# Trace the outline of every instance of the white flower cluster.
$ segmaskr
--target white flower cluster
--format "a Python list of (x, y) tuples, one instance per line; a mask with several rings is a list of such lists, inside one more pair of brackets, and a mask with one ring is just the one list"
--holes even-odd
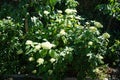
[(40, 48), (47, 49), (52, 49), (50, 48), (55, 47), (55, 45), (50, 43), (51, 42), (45, 41), (47, 42), (38, 43), (30, 41), (32, 40), (27, 40), (26, 43), (26, 45), (30, 45), (31, 46), (36, 50), (40, 50)]
[(55, 47), (55, 45), (50, 43), (51, 42), (46, 41), (46, 42), (41, 43), (41, 47), (44, 49), (52, 49), (50, 48)]
[(40, 50), (41, 46), (41, 44), (39, 43), (34, 47), (36, 51), (37, 50)]
[(62, 35), (66, 35), (66, 33), (64, 29), (61, 29), (60, 33), (58, 34)]
[(32, 16), (34, 17), (31, 17), (32, 22), (36, 22), (37, 18), (38, 17)]
[(26, 43), (26, 45), (32, 45), (34, 43), (30, 40), (27, 40)]
[(91, 27), (93, 26), (89, 27), (89, 30), (92, 32), (96, 32), (97, 30), (97, 28), (95, 27)]
[(43, 13), (46, 15), (50, 14), (51, 13), (45, 10)]
[(98, 54), (97, 56), (96, 54), (96, 58), (100, 59), (104, 59), (102, 58), (104, 57)]
[(110, 37), (110, 36), (107, 32), (105, 33), (101, 36), (105, 39), (111, 38)]
[(29, 57), (29, 59), (28, 59), (30, 62), (35, 60), (34, 59), (33, 57)]
[(102, 24), (98, 22), (94, 22), (94, 25), (98, 28), (103, 28), (103, 25)]
[(38, 65), (42, 65), (44, 63), (44, 59), (43, 58), (39, 58), (37, 61)]
[(57, 10), (58, 13), (61, 14), (62, 14), (62, 11), (61, 10)]
[(50, 60), (51, 64), (52, 63), (56, 61), (56, 59), (52, 58)]
[(78, 12), (74, 9), (67, 9), (64, 11), (68, 14), (72, 14)]
[(91, 42), (90, 40), (88, 43), (89, 46), (92, 46), (93, 44), (92, 40)]

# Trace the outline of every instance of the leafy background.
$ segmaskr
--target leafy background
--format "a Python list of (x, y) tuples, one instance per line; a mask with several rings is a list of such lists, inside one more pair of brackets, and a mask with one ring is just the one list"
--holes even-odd
[[(111, 67), (117, 67), (120, 61), (119, 57), (120, 53), (120, 41), (119, 43), (120, 37), (120, 27), (119, 29), (120, 23), (120, 5), (119, 1), (115, 0), (98, 0), (97, 2), (94, 0), (76, 0), (78, 1), (72, 0), (10, 0), (1, 0), (0, 5), (0, 74), (35, 74), (39, 76), (46, 76), (46, 78), (52, 78), (56, 80), (57, 78), (61, 79), (66, 76), (74, 76), (84, 80), (86, 76), (97, 77), (95, 69), (102, 65), (107, 65)], [(49, 49), (44, 49), (44, 47), (40, 48), (42, 43), (49, 42), (51, 46), (53, 44), (56, 46)], [(38, 65), (36, 61), (40, 58), (44, 59), (44, 65)], [(55, 59), (55, 63), (49, 63), (51, 58)], [(26, 45), (26, 41), (30, 41), (29, 40), (33, 43)], [(28, 61), (31, 57), (35, 58), (34, 61)], [(35, 50), (37, 45), (39, 46), (39, 50)], [(108, 37), (110, 33), (110, 38)], [(58, 73), (61, 74), (62, 75), (58, 75)], [(102, 27), (104, 28), (97, 28)], [(107, 34), (107, 39), (106, 37)], [(105, 36), (103, 37), (100, 36)], [(88, 68), (89, 65), (89, 70)]]

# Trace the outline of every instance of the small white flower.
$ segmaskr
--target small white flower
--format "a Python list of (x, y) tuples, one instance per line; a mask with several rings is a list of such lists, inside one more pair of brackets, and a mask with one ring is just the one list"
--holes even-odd
[(33, 57), (29, 57), (29, 59), (28, 59), (30, 62), (35, 60), (34, 59)]
[(34, 17), (31, 17), (32, 22), (36, 22), (37, 18), (38, 17), (32, 16)]
[(107, 32), (105, 33), (101, 36), (105, 39), (111, 38), (110, 37), (110, 36)]
[(64, 11), (68, 14), (76, 13), (77, 11), (74, 9), (67, 9)]
[(49, 15), (47, 14), (51, 13), (45, 10), (44, 13), (45, 15)]
[(98, 28), (102, 28), (104, 26), (102, 24), (98, 22), (94, 22), (94, 25)]
[(56, 61), (54, 58), (51, 58), (50, 61), (52, 63)]
[(94, 72), (99, 73), (100, 71), (97, 67), (94, 71)]
[(46, 42), (41, 43), (41, 47), (44, 49), (52, 49), (50, 48), (55, 47), (55, 45), (50, 43), (51, 42), (46, 41)]
[(35, 47), (36, 50), (39, 50), (41, 48), (41, 44), (39, 42)]
[(12, 17), (8, 16), (6, 17), (9, 19)]
[(81, 19), (80, 16), (77, 16), (74, 18), (80, 20)]
[(97, 58), (102, 59), (103, 59), (103, 56), (99, 55), (96, 55)]
[(90, 25), (90, 23), (88, 22), (86, 22), (86, 25)]
[(97, 28), (95, 27), (89, 27), (89, 28), (91, 32), (96, 32), (97, 30)]
[(57, 10), (58, 13), (61, 14), (62, 14), (62, 11), (61, 10)]
[(65, 57), (66, 54), (63, 52), (61, 52), (60, 55), (61, 56)]
[(43, 58), (39, 58), (37, 61), (38, 65), (40, 65), (44, 63), (44, 59)]
[(65, 30), (62, 29), (60, 32), (60, 35), (65, 35), (66, 34)]
[(104, 80), (110, 80), (108, 78), (104, 78)]
[(88, 43), (89, 46), (93, 45), (93, 43), (94, 42), (90, 41)]
[(100, 35), (100, 33), (97, 29), (96, 34), (99, 35)]
[(34, 43), (30, 40), (27, 40), (26, 43), (26, 45), (32, 45)]

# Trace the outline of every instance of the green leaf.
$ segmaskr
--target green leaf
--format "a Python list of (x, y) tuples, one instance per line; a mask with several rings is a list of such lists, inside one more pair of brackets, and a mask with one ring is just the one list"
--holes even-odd
[(50, 49), (49, 54), (52, 58), (58, 58), (58, 54), (53, 50), (51, 50)]
[(57, 0), (50, 0), (50, 3), (51, 7), (54, 7), (55, 3), (56, 5)]
[(62, 36), (62, 39), (65, 45), (67, 42), (67, 38), (66, 40), (65, 36)]
[(48, 52), (48, 50), (44, 49), (41, 51), (40, 50), (40, 54), (42, 58), (46, 57), (46, 56)]

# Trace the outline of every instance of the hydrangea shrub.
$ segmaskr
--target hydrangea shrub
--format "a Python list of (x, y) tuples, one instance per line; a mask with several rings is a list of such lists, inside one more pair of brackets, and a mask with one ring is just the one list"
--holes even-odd
[[(66, 11), (58, 10), (53, 13), (49, 12), (50, 11), (45, 10), (43, 15), (46, 17), (46, 21), (50, 21), (45, 23), (47, 24), (40, 26), (40, 29), (36, 30), (37, 35), (34, 37), (40, 37), (40, 40), (36, 42), (37, 41), (27, 40), (26, 43), (26, 55), (30, 56), (28, 58), (28, 59), (31, 65), (35, 65), (34, 66), (32, 70), (35, 74), (44, 76), (45, 79), (50, 79), (54, 80), (58, 79), (58, 80), (62, 79), (69, 70), (73, 70), (72, 71), (78, 79), (80, 79), (84, 80), (86, 76), (90, 76), (95, 77), (94, 70), (95, 69), (102, 64), (103, 64), (103, 59), (106, 52), (107, 46), (109, 40), (107, 39), (111, 36), (107, 33), (108, 32), (101, 34), (102, 33), (98, 30), (103, 27), (99, 22), (95, 21), (87, 21), (86, 23), (85, 19), (80, 16), (77, 15), (77, 13), (76, 9), (72, 8), (68, 8), (64, 10)], [(36, 18), (36, 21), (34, 22), (38, 23), (41, 22)]]
[[(87, 77), (95, 77), (94, 70), (94, 69), (104, 63), (103, 62), (104, 56), (106, 52), (108, 42), (109, 42), (108, 38), (111, 36), (107, 33), (101, 33), (99, 29), (103, 27), (102, 24), (96, 21), (92, 20), (87, 20), (78, 15), (77, 14), (76, 6), (78, 5), (77, 1), (73, 0), (20, 0), (16, 0), (18, 1), (7, 2), (7, 1), (2, 3), (5, 3), (0, 7), (2, 7), (0, 11), (1, 16), (0, 17), (0, 42), (1, 40), (0, 47), (0, 54), (1, 58), (0, 65), (0, 73), (4, 73), (6, 72), (18, 74), (26, 73), (29, 74), (35, 74), (39, 76), (42, 76), (44, 80), (63, 80), (63, 78), (70, 75), (70, 76), (74, 76), (78, 78), (80, 80), (84, 80), (86, 76)], [(64, 5), (64, 6), (63, 10), (61, 6), (59, 8), (59, 5)], [(18, 3), (17, 5), (13, 5), (13, 3)], [(11, 16), (9, 17), (6, 20), (6, 16)], [(14, 72), (12, 72), (8, 71), (10, 70)]]

